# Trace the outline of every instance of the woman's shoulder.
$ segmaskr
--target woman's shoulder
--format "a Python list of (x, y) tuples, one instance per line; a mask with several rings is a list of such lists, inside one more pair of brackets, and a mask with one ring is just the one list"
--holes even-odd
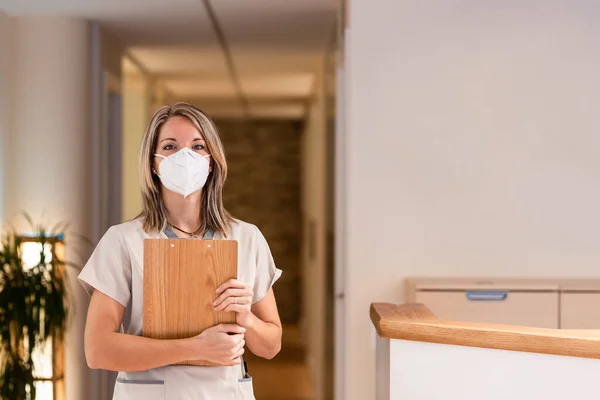
[(258, 228), (256, 225), (234, 218), (231, 224), (231, 236), (234, 238), (251, 238), (255, 237), (258, 230)]
[(113, 225), (109, 228), (107, 232), (119, 233), (123, 235), (132, 234), (144, 229), (143, 228), (142, 220), (143, 219), (139, 218)]
[(137, 241), (142, 240), (149, 237), (158, 237), (161, 235), (159, 233), (153, 234), (146, 233), (143, 228), (143, 220), (140, 218), (131, 220), (118, 224), (112, 225), (107, 231), (105, 235), (112, 238), (120, 238), (125, 242), (132, 240)]
[(265, 238), (263, 234), (257, 225), (243, 221), (235, 219), (231, 226), (231, 234), (230, 238), (254, 247), (264, 247), (268, 246)]

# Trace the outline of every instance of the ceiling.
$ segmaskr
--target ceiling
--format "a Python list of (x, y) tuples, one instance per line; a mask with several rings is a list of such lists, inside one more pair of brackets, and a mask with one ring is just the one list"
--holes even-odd
[[(123, 43), (132, 59), (161, 82), (174, 100), (190, 100), (214, 114), (243, 115), (243, 106), (227, 65), (224, 53), (202, 0), (0, 0), (0, 10), (12, 15), (51, 14), (78, 16), (98, 22), (109, 32)], [(299, 118), (304, 115), (306, 102), (311, 95), (315, 74), (322, 65), (325, 52), (332, 39), (339, 0), (211, 0), (211, 4), (222, 30), (231, 53), (234, 69), (239, 78), (241, 94), (247, 101), (250, 115), (254, 117), (282, 117)]]

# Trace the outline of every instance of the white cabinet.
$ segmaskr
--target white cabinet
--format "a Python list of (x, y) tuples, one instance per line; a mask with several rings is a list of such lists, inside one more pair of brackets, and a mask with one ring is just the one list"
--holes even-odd
[(560, 327), (566, 329), (600, 329), (600, 292), (596, 293), (574, 292), (566, 292), (561, 294), (561, 310)]
[(479, 322), (549, 328), (580, 329), (600, 329), (600, 280), (550, 279), (540, 279), (436, 278), (411, 278), (407, 280), (406, 302), (424, 303), (438, 318), (458, 321)]
[(468, 290), (460, 292), (419, 292), (416, 296), (416, 302), (425, 304), (435, 314), (441, 318), (457, 321), (480, 322), (499, 324), (528, 326), (558, 329), (558, 292), (530, 292), (486, 291)]

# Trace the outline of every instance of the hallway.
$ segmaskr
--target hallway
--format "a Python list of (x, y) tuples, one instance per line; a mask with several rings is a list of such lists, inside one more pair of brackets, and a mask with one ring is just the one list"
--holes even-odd
[(255, 395), (257, 399), (264, 400), (313, 400), (309, 368), (305, 362), (305, 349), (298, 326), (284, 326), (282, 350), (273, 360), (265, 360), (248, 353), (244, 356), (248, 366), (249, 372), (253, 377)]
[[(143, 207), (139, 170), (140, 144), (151, 116), (162, 105), (185, 101), (205, 111), (216, 123), (224, 145), (227, 162), (227, 181), (223, 189), (223, 205), (234, 217), (257, 226), (266, 239), (275, 262), (283, 272), (275, 287), (279, 314), (284, 327), (282, 350), (272, 361), (246, 354), (257, 400), (320, 400), (332, 398), (333, 352), (324, 335), (333, 333), (333, 161), (335, 54), (339, 43), (340, 3), (336, 0), (307, 0), (283, 2), (279, 0), (241, 1), (182, 0), (175, 5), (157, 0), (135, 0), (113, 3), (97, 0), (65, 2), (60, 0), (24, 2), (0, 0), (0, 222), (10, 221), (23, 209), (35, 219), (43, 215), (52, 221), (63, 221), (95, 246), (109, 228), (137, 217)], [(65, 357), (65, 395), (56, 395), (54, 400), (111, 400), (116, 374), (91, 368), (85, 362), (83, 335), (89, 298), (74, 275), (69, 280), (76, 309), (68, 330), (68, 350)], [(94, 246), (80, 251), (69, 244), (68, 257), (83, 266)], [(16, 229), (28, 232), (26, 226), (16, 225)], [(10, 143), (10, 151), (5, 153), (4, 143)]]

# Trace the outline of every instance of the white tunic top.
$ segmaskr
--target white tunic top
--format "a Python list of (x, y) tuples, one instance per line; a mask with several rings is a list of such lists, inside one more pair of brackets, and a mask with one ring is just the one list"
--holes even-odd
[[(95, 289), (117, 301), (127, 309), (123, 322), (123, 333), (139, 336), (142, 334), (143, 308), (143, 243), (145, 238), (168, 238), (163, 232), (147, 233), (142, 229), (142, 221), (138, 219), (111, 227), (101, 239), (89, 260), (79, 275), (79, 280), (90, 295)], [(140, 372), (119, 372), (112, 400), (243, 400), (254, 399), (251, 380), (243, 380), (241, 366), (219, 367), (212, 367), (173, 365)], [(238, 280), (253, 284), (254, 304), (262, 299), (282, 273), (276, 268), (267, 242), (256, 226), (237, 220), (232, 224), (232, 230), (227, 239), (238, 241)], [(222, 234), (216, 233), (214, 239), (224, 239)]]

